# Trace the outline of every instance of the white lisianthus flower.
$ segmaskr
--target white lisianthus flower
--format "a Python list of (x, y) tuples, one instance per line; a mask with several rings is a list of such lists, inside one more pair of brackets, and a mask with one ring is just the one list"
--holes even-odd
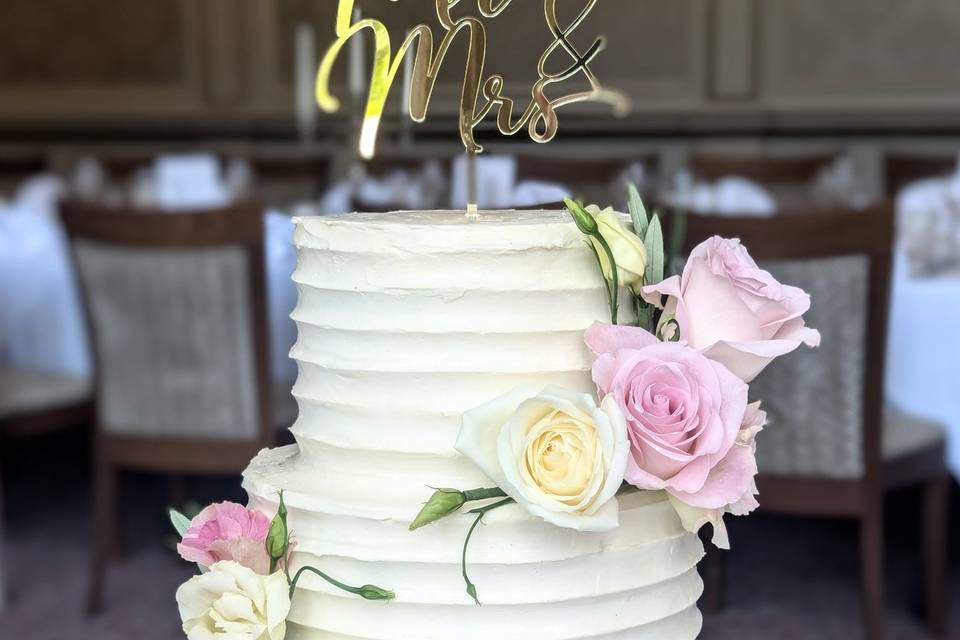
[(542, 390), (532, 387), (521, 387), (465, 414), (456, 445), (457, 450), (473, 461), (494, 483), (530, 513), (558, 526), (584, 531), (609, 531), (619, 526), (619, 510), (615, 496), (622, 484), (630, 450), (626, 423), (621, 411), (612, 399), (598, 407), (592, 396), (551, 386)]
[[(633, 290), (638, 290), (644, 283), (644, 276), (647, 263), (647, 254), (643, 240), (624, 226), (621, 222), (619, 214), (612, 208), (602, 210), (594, 204), (585, 208), (596, 220), (599, 232), (610, 248), (618, 268), (618, 276), (620, 284)], [(607, 255), (596, 240), (591, 238), (599, 256), (604, 277), (608, 280), (613, 279)]]
[(290, 608), (289, 587), (285, 576), (281, 571), (264, 577), (233, 561), (222, 561), (211, 566), (208, 572), (190, 579), (177, 590), (176, 597), (185, 633), (190, 640), (210, 640), (240, 638), (252, 640), (283, 640), (286, 629), (286, 621)]

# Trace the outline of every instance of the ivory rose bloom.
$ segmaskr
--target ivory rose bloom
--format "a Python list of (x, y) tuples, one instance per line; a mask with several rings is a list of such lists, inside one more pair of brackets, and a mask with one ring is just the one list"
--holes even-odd
[(265, 541), (270, 527), (270, 519), (264, 514), (235, 503), (224, 502), (210, 505), (194, 518), (177, 549), (183, 559), (197, 563), (203, 567), (208, 567), (219, 561), (232, 560), (262, 575), (269, 573), (270, 561), (265, 545)]
[(756, 467), (752, 447), (737, 445), (747, 414), (747, 385), (725, 367), (684, 344), (663, 342), (641, 328), (598, 324), (586, 331), (586, 343), (597, 356), (591, 371), (606, 404), (613, 399), (624, 414), (632, 447), (625, 475), (626, 481), (644, 490), (665, 490), (676, 500), (700, 509), (723, 509), (751, 494)]
[(264, 577), (235, 562), (226, 561), (213, 564), (208, 572), (192, 578), (178, 589), (176, 596), (184, 631), (190, 640), (242, 639), (251, 640), (283, 640), (286, 629), (286, 621), (290, 608), (289, 587), (285, 576), (281, 571)]
[[(618, 268), (618, 276), (620, 285), (636, 290), (643, 284), (647, 260), (647, 255), (644, 243), (639, 237), (624, 227), (617, 212), (612, 208), (601, 210), (595, 205), (590, 205), (585, 208), (596, 220), (599, 232), (610, 248)], [(607, 256), (595, 239), (591, 238), (599, 257), (604, 277), (608, 280), (612, 280), (612, 274)]]
[(558, 526), (585, 531), (609, 531), (619, 526), (619, 510), (615, 496), (622, 484), (630, 447), (623, 415), (612, 398), (598, 407), (592, 396), (549, 386), (542, 390), (532, 387), (521, 387), (465, 414), (456, 445), (457, 449), (476, 464), (494, 483), (530, 513)]
[(738, 240), (713, 237), (697, 246), (689, 256), (682, 275), (673, 277), (643, 289), (644, 297), (658, 306), (662, 296), (666, 296), (665, 317), (675, 317), (682, 339), (694, 348), (702, 351), (710, 358), (722, 363), (747, 383), (753, 380), (774, 358), (791, 352), (803, 344), (813, 347), (819, 345), (820, 335), (816, 330), (806, 327), (802, 316), (810, 307), (810, 298), (802, 289), (778, 283), (767, 271), (760, 269)]

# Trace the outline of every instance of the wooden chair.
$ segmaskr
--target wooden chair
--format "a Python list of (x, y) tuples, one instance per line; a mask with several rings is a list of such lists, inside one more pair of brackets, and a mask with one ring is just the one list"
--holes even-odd
[(71, 243), (91, 335), (95, 364), (94, 531), (93, 564), (88, 603), (90, 612), (99, 609), (107, 564), (119, 539), (116, 505), (119, 470), (129, 469), (170, 474), (238, 474), (261, 448), (272, 445), (278, 424), (288, 427), (295, 417), (287, 388), (275, 393), (270, 382), (262, 209), (247, 205), (220, 211), (147, 214), (104, 210), (77, 203), (65, 203), (62, 215)]
[(911, 183), (925, 178), (949, 176), (955, 172), (957, 164), (957, 156), (953, 154), (904, 154), (888, 154), (884, 159), (885, 184), (888, 197), (893, 198), (905, 187)]
[(805, 183), (813, 179), (821, 169), (830, 164), (839, 154), (833, 153), (824, 153), (804, 155), (782, 156), (727, 155), (702, 153), (692, 155), (689, 160), (689, 167), (694, 176), (706, 180), (715, 180), (730, 175), (739, 175), (764, 185), (787, 183)]
[[(946, 626), (947, 519), (949, 478), (945, 458), (945, 436), (941, 426), (884, 409), (884, 372), (891, 271), (893, 216), (889, 204), (860, 214), (848, 211), (779, 216), (765, 219), (689, 216), (686, 252), (710, 236), (739, 237), (757, 261), (780, 280), (806, 289), (814, 302), (806, 320), (822, 332), (823, 344), (818, 350), (801, 349), (772, 363), (751, 385), (751, 398), (763, 400), (771, 422), (760, 438), (758, 456), (761, 509), (792, 515), (852, 518), (859, 521), (863, 612), (867, 639), (876, 640), (883, 636), (884, 598), (884, 496), (889, 490), (910, 485), (923, 485), (926, 611), (931, 632), (943, 634)], [(708, 562), (708, 591), (719, 592), (722, 573), (714, 562)]]

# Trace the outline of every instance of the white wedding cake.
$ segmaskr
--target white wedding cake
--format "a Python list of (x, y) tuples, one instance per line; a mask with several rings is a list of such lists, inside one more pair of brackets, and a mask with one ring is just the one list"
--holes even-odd
[(695, 566), (704, 553), (698, 537), (685, 531), (675, 511), (659, 492), (633, 492), (619, 496), (620, 527), (608, 533), (587, 533), (548, 524), (514, 504), (490, 513), (477, 530), (466, 557), (484, 605), (478, 607), (465, 591), (460, 564), (468, 518), (453, 516), (411, 533), (407, 527), (436, 487), (476, 488), (493, 486), (474, 464), (454, 450), (463, 413), (522, 384), (554, 384), (592, 394), (591, 359), (582, 334), (596, 320), (610, 319), (606, 295), (593, 255), (566, 211), (486, 212), (470, 219), (461, 212), (407, 212), (296, 219), (298, 305), (294, 313), (300, 336), (292, 353), (300, 369), (293, 392), (301, 409), (293, 431), (299, 445), (262, 452), (246, 471), (244, 484), (254, 508), (274, 514), (282, 489), (295, 542), (292, 568), (308, 563), (350, 584), (374, 583), (397, 592), (392, 602), (367, 601), (344, 592), (309, 574), (299, 582), (288, 621), (287, 638), (310, 640), (456, 640), (694, 639), (702, 623), (696, 604), (703, 588)]

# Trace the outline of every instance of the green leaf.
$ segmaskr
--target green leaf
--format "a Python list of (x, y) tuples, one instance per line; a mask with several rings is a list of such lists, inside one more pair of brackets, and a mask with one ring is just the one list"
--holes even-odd
[(638, 326), (649, 331), (652, 329), (652, 310), (649, 304), (638, 303), (637, 310)]
[(649, 224), (647, 211), (637, 188), (633, 183), (628, 183), (628, 192), (629, 196), (628, 205), (634, 228), (635, 234), (640, 238), (645, 238)]
[(645, 280), (647, 285), (652, 285), (660, 283), (664, 277), (665, 258), (664, 251), (664, 243), (662, 229), (658, 215), (654, 214), (651, 220), (645, 236), (644, 242), (647, 255), (647, 263), (645, 275)]
[(672, 220), (670, 244), (667, 256), (667, 266), (673, 271), (675, 261), (680, 257), (687, 234), (687, 214), (685, 210), (676, 209), (673, 213)]
[(175, 509), (169, 509), (169, 518), (174, 528), (180, 537), (182, 539), (190, 526), (190, 519)]

